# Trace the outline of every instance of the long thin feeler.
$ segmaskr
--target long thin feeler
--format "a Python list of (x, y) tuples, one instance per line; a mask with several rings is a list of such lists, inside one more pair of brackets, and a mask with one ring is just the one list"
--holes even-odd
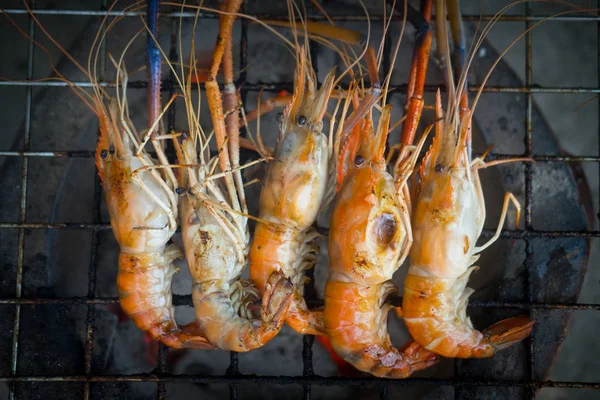
[(148, 73), (148, 125), (149, 129), (154, 129), (151, 133), (151, 138), (154, 139), (156, 135), (157, 127), (155, 123), (160, 113), (160, 98), (161, 72), (161, 55), (156, 40), (158, 37), (158, 0), (147, 0), (147, 22), (149, 30), (147, 41)]

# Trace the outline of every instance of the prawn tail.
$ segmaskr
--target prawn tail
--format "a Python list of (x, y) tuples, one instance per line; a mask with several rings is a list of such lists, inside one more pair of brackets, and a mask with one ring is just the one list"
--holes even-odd
[(413, 340), (411, 340), (404, 345), (400, 350), (404, 357), (410, 367), (410, 374), (406, 377), (413, 373), (430, 367), (440, 362), (441, 357), (427, 349)]
[(404, 379), (409, 377), (414, 373), (432, 366), (438, 363), (442, 359), (438, 355), (428, 350), (416, 342), (412, 341), (403, 346), (401, 350), (392, 347), (390, 343), (382, 343), (369, 345), (350, 355), (345, 357), (346, 361), (355, 361), (351, 363), (359, 369), (381, 378), (394, 379)]
[(224, 337), (230, 345), (228, 349), (233, 351), (244, 352), (252, 350), (261, 347), (270, 341), (278, 334), (282, 327), (293, 296), (293, 286), (290, 280), (282, 273), (278, 271), (271, 274), (267, 282), (262, 300), (260, 314), (260, 320), (245, 318), (239, 319), (238, 323), (234, 323), (233, 329)]
[(512, 346), (528, 337), (531, 333), (535, 322), (526, 316), (516, 316), (500, 321), (490, 326), (482, 332), (497, 352)]
[[(257, 296), (255, 289), (246, 287), (229, 292), (222, 289), (222, 282), (215, 281), (194, 285), (193, 292), (194, 307), (198, 326), (195, 333), (204, 333), (209, 342), (223, 350), (239, 352), (245, 352), (260, 348), (276, 336), (281, 329), (293, 294), (293, 285), (281, 272), (275, 272), (269, 277), (261, 303), (260, 318), (254, 316), (252, 304)], [(234, 285), (238, 288), (243, 286), (240, 281)], [(193, 325), (187, 331), (194, 333)]]
[(170, 247), (164, 253), (130, 254), (121, 252), (119, 256), (119, 269), (117, 279), (117, 286), (120, 303), (123, 310), (141, 330), (148, 333), (153, 339), (173, 348), (190, 348), (207, 349), (212, 347), (204, 337), (196, 337), (181, 330), (176, 323), (171, 294), (171, 282), (176, 269), (172, 263), (173, 259), (181, 256), (180, 250)]
[(331, 346), (339, 356), (359, 370), (377, 377), (392, 379), (400, 379), (407, 378), (415, 372), (429, 367), (439, 362), (441, 357), (415, 342), (409, 343), (400, 349), (393, 347), (387, 330), (387, 318), (389, 309), (394, 307), (382, 300), (398, 292), (394, 282), (388, 281), (380, 285), (363, 286), (352, 283), (328, 280), (325, 290), (325, 323)]
[(180, 328), (180, 329), (175, 325), (171, 332), (166, 334), (162, 331), (155, 332), (158, 336), (153, 335), (152, 331), (149, 332), (153, 339), (158, 341), (170, 347), (178, 349), (187, 348), (203, 350), (211, 350), (217, 348), (209, 342), (199, 331), (190, 327), (196, 323), (193, 322)]
[(285, 320), (288, 325), (297, 332), (306, 335), (325, 335), (323, 316), (323, 308), (311, 310), (307, 308), (304, 298), (297, 292), (295, 292)]
[(262, 300), (261, 313), (261, 320), (265, 323), (274, 325), (276, 333), (280, 330), (293, 299), (294, 290), (293, 285), (289, 279), (282, 273), (277, 271), (272, 273), (268, 280)]

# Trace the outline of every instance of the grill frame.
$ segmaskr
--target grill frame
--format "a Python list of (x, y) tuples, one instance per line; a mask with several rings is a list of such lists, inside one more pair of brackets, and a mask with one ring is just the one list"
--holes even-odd
[[(153, 373), (128, 375), (92, 375), (93, 340), (95, 328), (96, 306), (119, 303), (117, 297), (95, 297), (96, 283), (98, 233), (110, 229), (110, 224), (101, 223), (100, 212), (101, 185), (96, 173), (93, 206), (94, 214), (93, 223), (38, 223), (26, 222), (29, 161), (31, 157), (72, 158), (92, 158), (95, 153), (88, 151), (30, 151), (32, 96), (33, 88), (43, 86), (68, 86), (63, 82), (20, 82), (0, 81), (0, 86), (26, 86), (25, 123), (23, 151), (0, 151), (0, 156), (21, 158), (21, 185), (18, 223), (0, 222), (0, 229), (16, 229), (18, 233), (15, 298), (0, 298), (0, 305), (15, 305), (11, 354), (11, 375), (0, 377), (0, 382), (9, 382), (9, 399), (17, 398), (16, 386), (17, 382), (80, 382), (84, 384), (83, 399), (91, 398), (91, 384), (102, 382), (157, 382), (156, 399), (163, 399), (166, 393), (165, 383), (186, 383), (229, 384), (231, 399), (238, 399), (237, 385), (245, 383), (276, 385), (301, 385), (304, 389), (304, 399), (311, 399), (311, 385), (330, 386), (365, 386), (377, 389), (382, 399), (387, 399), (388, 386), (427, 385), (442, 385), (456, 388), (485, 386), (526, 388), (528, 398), (535, 398), (536, 389), (543, 388), (600, 389), (600, 382), (576, 382), (537, 380), (534, 374), (533, 340), (528, 340), (529, 379), (521, 381), (468, 379), (409, 378), (404, 380), (384, 380), (373, 378), (322, 377), (313, 373), (312, 349), (314, 337), (304, 335), (302, 352), (303, 370), (302, 376), (257, 376), (240, 374), (238, 367), (238, 353), (230, 352), (230, 364), (223, 376), (173, 375), (167, 373), (167, 347), (160, 345), (158, 366)], [(57, 376), (18, 376), (18, 370), (21, 305), (87, 305), (86, 338), (84, 354), (85, 375)], [(22, 289), (25, 237), (25, 229), (87, 230), (92, 232), (92, 244), (89, 263), (87, 296), (66, 298), (26, 298), (22, 296)], [(597, 155), (573, 156), (534, 154), (532, 143), (532, 126), (533, 94), (540, 93), (573, 94), (600, 94), (600, 17), (561, 16), (554, 20), (572, 22), (596, 22), (598, 26), (598, 87), (545, 87), (533, 86), (532, 61), (532, 33), (527, 33), (525, 39), (526, 80), (524, 86), (504, 87), (485, 87), (483, 93), (521, 93), (526, 95), (525, 138), (525, 152), (521, 154), (490, 154), (489, 159), (503, 159), (517, 157), (532, 157), (536, 162), (551, 163), (571, 163), (588, 162), (597, 163), (600, 171), (600, 142)], [(525, 240), (525, 264), (530, 273), (533, 261), (531, 239), (543, 237), (550, 238), (600, 238), (600, 230), (570, 231), (534, 230), (532, 218), (533, 172), (531, 164), (524, 164), (525, 200), (524, 209), (525, 225), (523, 229), (502, 229), (501, 238)], [(470, 301), (469, 308), (494, 308), (527, 310), (534, 319), (536, 311), (554, 309), (600, 311), (600, 304), (535, 302), (533, 297), (531, 274), (528, 272), (527, 301), (519, 302), (495, 301)], [(248, 21), (242, 18), (241, 24), (240, 65), (242, 71), (237, 83), (244, 83), (241, 92), (244, 104), (248, 92), (261, 90), (273, 92), (292, 87), (292, 82), (246, 83)], [(118, 16), (135, 17), (144, 16), (145, 12), (127, 12), (107, 11), (107, 0), (102, 0), (101, 10), (35, 10), (35, 0), (29, 3), (35, 15), (77, 16)], [(545, 17), (533, 17), (530, 1), (523, 16), (502, 16), (499, 21), (526, 22), (526, 28)], [(197, 13), (177, 12), (160, 13), (161, 18), (172, 18), (171, 36), (176, 39), (178, 18), (195, 18)], [(30, 41), (27, 52), (27, 81), (33, 79), (34, 57), (34, 45)], [(173, 305), (191, 305), (191, 295), (174, 295)], [(332, 16), (333, 21), (365, 21), (365, 17)], [(164, 82), (160, 90), (174, 93), (173, 76)], [(491, 20), (492, 16), (464, 15), (463, 21)], [(35, 39), (36, 25), (29, 15), (28, 35)], [(28, 15), (26, 9), (5, 9), (8, 15)], [(130, 81), (128, 87), (147, 88), (147, 81)], [(406, 93), (407, 84), (391, 86), (395, 92)], [(104, 69), (101, 69), (100, 81), (102, 86), (110, 87), (115, 85), (104, 81)], [(199, 19), (215, 19), (214, 14), (200, 12)], [(177, 60), (176, 47), (172, 44), (169, 55), (172, 60)], [(280, 19), (276, 16), (254, 14), (259, 19)], [(175, 108), (171, 108), (168, 117), (170, 123), (175, 120)], [(435, 92), (439, 86), (425, 85), (426, 92)], [(490, 237), (495, 232), (485, 228), (481, 236)], [(73, 82), (75, 86), (90, 87), (90, 82)], [(384, 62), (384, 71), (389, 65), (389, 47)], [(309, 20), (325, 20), (313, 12)], [(103, 47), (101, 64), (105, 65), (106, 51)], [(382, 16), (372, 16), (370, 21), (382, 21)], [(479, 91), (479, 86), (470, 86), (469, 91)], [(597, 109), (600, 115), (600, 100)]]

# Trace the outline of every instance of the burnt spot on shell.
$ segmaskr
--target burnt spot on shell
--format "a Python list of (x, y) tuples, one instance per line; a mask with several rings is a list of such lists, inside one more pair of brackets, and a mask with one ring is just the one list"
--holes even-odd
[(201, 243), (204, 245), (206, 245), (208, 244), (210, 240), (210, 236), (209, 232), (205, 231), (199, 231)]
[(363, 257), (365, 256), (356, 256), (354, 260), (354, 264), (359, 267), (364, 267), (368, 265), (368, 261)]
[(374, 225), (373, 229), (376, 237), (379, 244), (383, 246), (388, 246), (392, 241), (395, 235), (397, 228), (397, 223), (394, 215), (387, 213), (382, 213), (375, 218)]
[(362, 254), (356, 254), (353, 261), (352, 273), (355, 274), (359, 276), (364, 276), (368, 274), (371, 266), (369, 262), (366, 257)]

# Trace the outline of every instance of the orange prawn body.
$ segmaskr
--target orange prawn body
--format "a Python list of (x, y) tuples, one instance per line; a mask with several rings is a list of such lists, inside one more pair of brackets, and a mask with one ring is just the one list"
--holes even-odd
[(327, 190), (329, 171), (329, 154), (327, 137), (322, 133), (322, 121), (333, 84), (333, 70), (326, 78), (320, 90), (316, 91), (314, 74), (304, 54), (300, 58), (296, 79), (294, 98), (285, 110), (280, 129), (280, 138), (273, 155), (274, 159), (269, 165), (260, 198), (259, 221), (256, 226), (249, 255), (251, 279), (263, 294), (268, 279), (274, 271), (282, 271), (294, 286), (294, 296), (285, 321), (295, 330), (304, 334), (323, 334), (322, 310), (309, 310), (303, 297), (304, 271), (312, 267), (316, 260), (316, 240), (319, 236), (311, 226), (315, 221)]
[[(286, 143), (301, 139), (294, 133), (288, 134), (275, 153), (276, 160), (286, 151), (297, 152), (286, 156), (286, 164), (274, 162), (269, 170), (261, 196), (260, 209), (260, 219), (273, 223), (258, 223), (256, 227), (250, 255), (251, 269), (251, 278), (258, 287), (263, 287), (270, 275), (274, 272), (280, 270), (291, 279), (295, 289), (293, 300), (287, 315), (286, 322), (293, 328), (301, 333), (322, 334), (322, 315), (319, 311), (311, 312), (307, 309), (303, 296), (304, 270), (311, 267), (314, 262), (315, 240), (318, 236), (315, 231), (308, 231), (316, 217), (325, 192), (325, 186), (327, 179), (327, 140), (319, 131), (317, 135), (306, 136), (304, 141), (315, 142), (304, 146), (293, 143)], [(287, 168), (293, 164), (293, 170)]]
[[(363, 149), (354, 160), (354, 165), (350, 167), (336, 198), (330, 224), (329, 244), (330, 270), (325, 289), (324, 323), (327, 334), (333, 348), (338, 355), (358, 369), (379, 377), (390, 378), (404, 378), (416, 371), (437, 363), (438, 357), (414, 343), (401, 350), (392, 346), (387, 329), (387, 313), (393, 307), (388, 301), (398, 295), (398, 288), (392, 280), (393, 274), (400, 266), (410, 245), (410, 222), (408, 206), (397, 184), (405, 178), (395, 179), (386, 170), (385, 161)], [(380, 127), (378, 135), (387, 134), (391, 108), (386, 106)], [(385, 147), (385, 136), (377, 142)], [(409, 162), (414, 166), (414, 157)]]
[[(206, 338), (210, 343), (220, 349), (239, 352), (245, 352), (262, 346), (276, 336), (283, 325), (285, 315), (292, 298), (292, 284), (280, 273), (274, 273), (268, 277), (259, 317), (255, 316), (250, 306), (259, 300), (255, 289), (249, 281), (240, 278), (247, 261), (249, 235), (246, 217), (230, 212), (231, 208), (223, 206), (228, 203), (219, 187), (206, 179), (210, 173), (207, 167), (200, 165), (189, 169), (181, 178), (182, 187), (187, 187), (187, 194), (180, 201), (180, 212), (182, 219), (182, 239), (193, 283), (192, 294), (196, 320), (183, 328), (188, 333)], [(181, 144), (180, 161), (188, 165), (199, 165), (195, 142), (185, 138)]]
[[(470, 122), (470, 113), (460, 128), (438, 123), (433, 143), (423, 162), (421, 169), (421, 188), (413, 216), (413, 232), (414, 240), (410, 254), (410, 266), (405, 282), (402, 310), (405, 322), (414, 339), (426, 348), (444, 357), (465, 358), (475, 358), (490, 357), (497, 351), (515, 344), (529, 335), (534, 324), (526, 317), (510, 318), (493, 325), (482, 332), (474, 329), (466, 311), (469, 296), (473, 293), (473, 289), (466, 287), (469, 276), (477, 267), (473, 265), (479, 257), (478, 253), (487, 246), (475, 247), (476, 242), (483, 228), (485, 217), (485, 206), (478, 173), (482, 161), (470, 162), (465, 143)], [(442, 117), (441, 99), (438, 91), (437, 106), (438, 119)]]
[(124, 311), (140, 329), (149, 333), (153, 339), (173, 348), (191, 347), (198, 348), (212, 348), (206, 340), (181, 332), (175, 320), (171, 289), (172, 277), (178, 271), (172, 262), (183, 255), (175, 245), (166, 246), (177, 228), (177, 206), (168, 183), (158, 171), (142, 170), (144, 166), (153, 166), (155, 162), (144, 151), (135, 156), (133, 144), (115, 122), (117, 113), (114, 106), (100, 114), (100, 138), (96, 153), (96, 164), (102, 181), (113, 232), (120, 247), (117, 287), (120, 303)]

